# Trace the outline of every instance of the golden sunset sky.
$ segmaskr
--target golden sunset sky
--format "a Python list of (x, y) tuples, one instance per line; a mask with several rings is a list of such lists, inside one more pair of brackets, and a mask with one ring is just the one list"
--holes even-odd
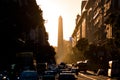
[(77, 14), (81, 14), (81, 1), (83, 0), (36, 0), (38, 5), (39, 5), (43, 12), (43, 17), (46, 21), (45, 26), (47, 33), (48, 31), (49, 37), (49, 41), (50, 45), (55, 46), (57, 46), (58, 30), (58, 20), (59, 16), (62, 16), (63, 22), (63, 39), (65, 40), (69, 40), (69, 39), (71, 36), (74, 30), (75, 26), (75, 22), (76, 16)]

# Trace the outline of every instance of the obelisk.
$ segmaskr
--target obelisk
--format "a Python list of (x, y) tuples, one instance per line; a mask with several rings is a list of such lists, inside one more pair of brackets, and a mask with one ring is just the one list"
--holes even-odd
[(59, 16), (58, 23), (58, 49), (57, 53), (59, 54), (63, 54), (63, 25), (62, 16)]

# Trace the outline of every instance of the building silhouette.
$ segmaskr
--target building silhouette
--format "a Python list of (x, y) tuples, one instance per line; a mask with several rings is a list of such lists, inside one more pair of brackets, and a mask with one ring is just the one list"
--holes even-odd
[(58, 48), (57, 53), (59, 54), (63, 54), (63, 25), (62, 16), (59, 16), (58, 23)]

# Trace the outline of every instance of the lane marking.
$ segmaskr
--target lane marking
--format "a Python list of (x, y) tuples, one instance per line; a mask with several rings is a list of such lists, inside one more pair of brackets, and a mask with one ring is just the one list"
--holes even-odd
[(92, 80), (97, 80), (97, 79), (90, 77), (87, 76), (81, 73), (79, 73), (80, 75)]

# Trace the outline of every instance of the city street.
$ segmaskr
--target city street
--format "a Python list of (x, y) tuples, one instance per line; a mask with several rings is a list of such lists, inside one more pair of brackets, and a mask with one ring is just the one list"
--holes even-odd
[[(119, 80), (118, 78), (111, 78), (106, 76), (100, 75), (96, 75), (88, 71), (86, 73), (82, 72), (79, 72), (78, 77), (77, 75), (76, 80)], [(62, 80), (58, 78), (60, 76), (58, 75), (54, 78), (57, 78), (54, 80)], [(76, 79), (69, 79), (71, 80), (75, 80)], [(40, 80), (45, 80), (41, 78)], [(50, 78), (48, 79), (53, 80), (55, 79), (50, 79)], [(62, 78), (65, 80), (67, 79)]]
[(120, 0), (0, 0), (0, 27), (1, 25), (0, 34), (0, 45), (1, 49), (0, 58), (0, 80), (120, 80), (120, 22)]
[(87, 73), (80, 72), (78, 76), (78, 80), (119, 80), (116, 78), (110, 78), (106, 76), (100, 75), (95, 75), (89, 72), (88, 74), (88, 70)]

